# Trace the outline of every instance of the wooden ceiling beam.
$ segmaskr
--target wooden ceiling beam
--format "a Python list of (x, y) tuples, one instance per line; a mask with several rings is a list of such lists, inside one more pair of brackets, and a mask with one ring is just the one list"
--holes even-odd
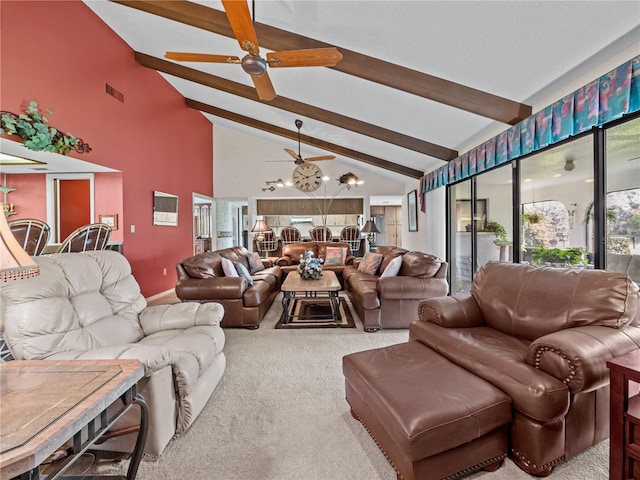
[[(363, 162), (380, 168), (406, 176), (417, 179), (421, 178), (424, 174), (422, 171), (401, 165), (370, 155), (303, 134), (300, 134), (300, 141), (305, 144), (314, 146), (327, 151)], [(197, 110), (279, 136), (297, 141), (299, 132), (290, 130), (223, 109), (194, 100), (186, 98), (185, 101), (186, 105)]]
[[(343, 60), (332, 69), (457, 108), (512, 125), (532, 115), (532, 107), (502, 97), (404, 67), (340, 47), (336, 46), (343, 55)], [(235, 38), (227, 20), (225, 12), (187, 1), (143, 0), (110, 0), (114, 2), (231, 38)], [(282, 50), (329, 47), (332, 45), (267, 25), (256, 22), (255, 27), (260, 45), (271, 50)]]
[(279, 96), (270, 101), (266, 102), (260, 100), (254, 88), (229, 80), (159, 58), (136, 52), (135, 59), (141, 65), (180, 78), (210, 87), (273, 107), (281, 109), (326, 123), (363, 135), (443, 160), (449, 161), (459, 156), (457, 151), (403, 134), (307, 104)]

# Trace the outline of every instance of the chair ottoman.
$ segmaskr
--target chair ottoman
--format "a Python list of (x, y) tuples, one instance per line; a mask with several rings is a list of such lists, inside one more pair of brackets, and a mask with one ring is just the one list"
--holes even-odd
[(343, 358), (343, 372), (345, 376), (346, 396), (353, 416), (362, 423), (396, 471), (399, 480), (434, 480), (458, 478), (479, 469), (494, 471), (502, 465), (507, 455), (508, 445), (507, 427), (512, 420), (511, 399), (499, 389), (453, 363), (419, 342), (411, 342), (350, 354)]

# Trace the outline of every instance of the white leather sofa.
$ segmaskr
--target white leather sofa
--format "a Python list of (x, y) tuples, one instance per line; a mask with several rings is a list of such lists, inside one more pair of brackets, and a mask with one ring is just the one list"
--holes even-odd
[[(0, 320), (5, 329), (4, 337), (15, 359), (35, 360), (42, 359), (110, 359), (115, 358), (138, 359), (145, 367), (145, 377), (139, 384), (139, 390), (149, 405), (150, 426), (145, 449), (145, 454), (160, 455), (174, 435), (185, 433), (204, 407), (222, 376), (227, 362), (223, 351), (225, 336), (219, 324), (224, 314), (223, 306), (216, 303), (183, 303), (148, 307), (126, 258), (117, 252), (107, 251), (57, 254), (35, 257), (41, 271), (38, 277), (3, 284), (0, 290), (1, 309)], [(102, 448), (126, 452), (133, 444), (136, 436), (131, 434), (106, 441)], [(126, 421), (138, 424), (138, 416)]]

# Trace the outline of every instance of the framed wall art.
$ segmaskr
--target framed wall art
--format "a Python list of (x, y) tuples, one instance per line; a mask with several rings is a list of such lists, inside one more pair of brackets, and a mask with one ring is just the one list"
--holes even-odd
[(417, 190), (413, 190), (407, 194), (408, 200), (407, 204), (408, 206), (408, 230), (411, 232), (418, 232), (418, 220), (417, 197)]
[(116, 214), (100, 214), (99, 217), (99, 223), (102, 223), (108, 225), (113, 230), (117, 230), (118, 228), (118, 215)]

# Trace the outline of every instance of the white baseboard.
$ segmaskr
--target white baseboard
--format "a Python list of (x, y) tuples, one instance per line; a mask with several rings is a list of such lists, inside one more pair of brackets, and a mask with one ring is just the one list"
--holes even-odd
[(155, 300), (161, 297), (163, 297), (171, 294), (175, 294), (175, 288), (173, 288), (146, 298), (147, 302)]

